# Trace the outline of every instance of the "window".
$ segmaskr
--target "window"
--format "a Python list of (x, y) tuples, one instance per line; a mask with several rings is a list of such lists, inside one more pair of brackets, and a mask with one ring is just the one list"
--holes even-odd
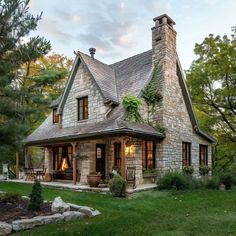
[(54, 109), (53, 110), (53, 123), (59, 123), (59, 115), (57, 113), (57, 108), (56, 108)]
[(155, 142), (153, 141), (145, 141), (143, 142), (142, 153), (143, 151), (142, 158), (143, 170), (152, 169), (156, 168), (155, 167)]
[(78, 121), (88, 119), (88, 97), (86, 96), (87, 97), (78, 98)]
[(199, 158), (200, 166), (205, 165), (207, 166), (208, 164), (208, 146), (206, 145), (199, 145)]
[(118, 169), (119, 172), (121, 168), (121, 160), (122, 162), (121, 153), (121, 143), (114, 143), (114, 167), (115, 165)]
[(190, 166), (191, 164), (191, 143), (183, 142), (182, 145), (182, 156), (183, 166)]

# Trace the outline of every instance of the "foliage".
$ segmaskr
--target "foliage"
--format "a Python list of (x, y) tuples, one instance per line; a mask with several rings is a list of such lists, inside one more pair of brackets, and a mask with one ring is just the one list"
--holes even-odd
[(158, 169), (146, 169), (148, 170), (144, 170), (143, 173), (145, 175), (150, 175), (148, 174), (153, 175), (158, 175), (159, 173)]
[(40, 183), (41, 182), (36, 179), (34, 182), (34, 185), (33, 185), (31, 194), (29, 195), (30, 199), (30, 203), (29, 204), (28, 209), (33, 211), (37, 211), (39, 210), (41, 205), (43, 202), (42, 192), (42, 188)]
[(191, 166), (184, 166), (183, 169), (183, 174), (186, 175), (192, 175), (194, 171), (194, 168)]
[(126, 185), (127, 185), (125, 180), (119, 175), (114, 175), (112, 179), (109, 182), (109, 189), (111, 193), (114, 197), (124, 197), (126, 192)]
[(168, 172), (158, 180), (158, 189), (161, 190), (170, 190), (174, 189), (179, 190), (185, 190), (189, 188), (189, 184), (186, 177), (179, 173), (175, 172)]
[(141, 116), (139, 112), (140, 107), (142, 104), (141, 100), (135, 96), (131, 95), (127, 95), (123, 97), (123, 101), (122, 102), (123, 106), (128, 114), (128, 120), (131, 122), (141, 122), (142, 120)]
[(211, 169), (209, 166), (205, 165), (201, 165), (199, 168), (199, 171), (200, 175), (204, 176), (207, 175), (208, 175), (208, 174)]
[(151, 106), (151, 110), (150, 110), (147, 112), (153, 114), (158, 103), (162, 98), (160, 85), (162, 80), (162, 71), (160, 66), (158, 62), (157, 64), (155, 64), (152, 74), (152, 76), (151, 80), (142, 91), (142, 97), (145, 101), (147, 103), (148, 107)]
[(219, 181), (219, 177), (217, 176), (213, 176), (213, 177), (206, 180), (205, 187), (208, 189), (218, 189), (219, 187), (219, 183), (220, 185)]
[(0, 30), (1, 31), (0, 44), (0, 112), (0, 144), (1, 160), (6, 160), (13, 161), (16, 149), (22, 152), (20, 141), (42, 122), (48, 112), (48, 105), (61, 91), (64, 84), (63, 80), (68, 72), (68, 67), (71, 62), (64, 56), (53, 54), (49, 56), (44, 56), (50, 51), (51, 47), (50, 42), (40, 36), (32, 37), (27, 40), (29, 33), (36, 29), (38, 22), (41, 18), (42, 14), (35, 16), (29, 13), (29, 0), (18, 0), (12, 1), (2, 0), (1, 5)]
[(231, 166), (236, 164), (236, 122), (235, 118), (236, 112), (236, 69), (235, 65), (236, 59), (236, 39), (232, 38), (216, 36), (216, 37), (211, 34), (200, 44), (196, 44), (195, 49), (195, 53), (198, 57), (192, 64), (191, 68), (187, 72), (187, 82), (195, 109), (200, 122), (200, 127), (204, 129), (217, 138), (218, 143), (217, 143), (214, 162), (214, 167), (216, 171), (226, 170), (233, 167)]
[(16, 192), (8, 192), (6, 193), (5, 193), (1, 195), (0, 196), (0, 201), (12, 203), (15, 203), (20, 200), (21, 196), (22, 195)]
[(219, 180), (220, 184), (224, 184), (226, 189), (228, 190), (231, 189), (231, 188), (234, 183), (234, 178), (232, 174), (230, 173), (224, 172), (226, 173), (221, 173), (219, 176)]

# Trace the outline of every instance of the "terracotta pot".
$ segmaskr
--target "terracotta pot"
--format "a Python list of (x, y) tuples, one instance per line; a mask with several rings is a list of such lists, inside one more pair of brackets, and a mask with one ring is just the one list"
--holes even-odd
[(91, 174), (87, 175), (87, 181), (91, 188), (92, 187), (98, 187), (99, 184), (101, 180), (101, 175), (95, 174)]

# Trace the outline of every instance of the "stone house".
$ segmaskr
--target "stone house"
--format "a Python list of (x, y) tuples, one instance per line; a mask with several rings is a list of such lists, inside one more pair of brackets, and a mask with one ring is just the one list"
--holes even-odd
[[(184, 166), (192, 166), (194, 170), (194, 175), (198, 176), (200, 165), (212, 165), (212, 158), (211, 147), (215, 140), (199, 128), (193, 109), (181, 66), (176, 51), (176, 32), (174, 28), (174, 21), (165, 14), (154, 18), (155, 25), (152, 29), (152, 49), (110, 65), (105, 64), (94, 58), (95, 49), (90, 49), (90, 56), (78, 51), (72, 69), (63, 93), (60, 98), (51, 104), (52, 112), (39, 128), (26, 138), (25, 143), (26, 147), (39, 146), (45, 148), (45, 157), (46, 177), (48, 181), (58, 178), (73, 179), (75, 184), (77, 180), (82, 183), (88, 182), (86, 176), (91, 172), (101, 172), (103, 178), (107, 178), (115, 166), (122, 176), (126, 177), (126, 171), (128, 166), (136, 167), (135, 175), (137, 184), (145, 183), (145, 173), (153, 168), (163, 172), (171, 170), (181, 171)], [(142, 97), (142, 92), (153, 78), (153, 71), (157, 62), (161, 67), (161, 75), (159, 79), (161, 97), (150, 117), (148, 105)], [(142, 100), (140, 111), (143, 122), (132, 122), (128, 120), (127, 113), (122, 104), (122, 100), (125, 95), (132, 95), (138, 97)], [(68, 174), (70, 169), (74, 175)], [(80, 174), (79, 180), (76, 173)], [(75, 154), (79, 158), (73, 158)]]

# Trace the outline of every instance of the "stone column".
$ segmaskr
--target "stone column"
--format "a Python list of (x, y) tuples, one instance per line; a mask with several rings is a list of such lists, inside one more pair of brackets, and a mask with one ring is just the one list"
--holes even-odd
[(44, 181), (48, 182), (52, 181), (53, 169), (53, 162), (51, 153), (51, 151), (52, 153), (51, 148), (47, 147), (45, 147), (45, 164), (44, 164), (46, 169), (45, 178), (44, 176)]

